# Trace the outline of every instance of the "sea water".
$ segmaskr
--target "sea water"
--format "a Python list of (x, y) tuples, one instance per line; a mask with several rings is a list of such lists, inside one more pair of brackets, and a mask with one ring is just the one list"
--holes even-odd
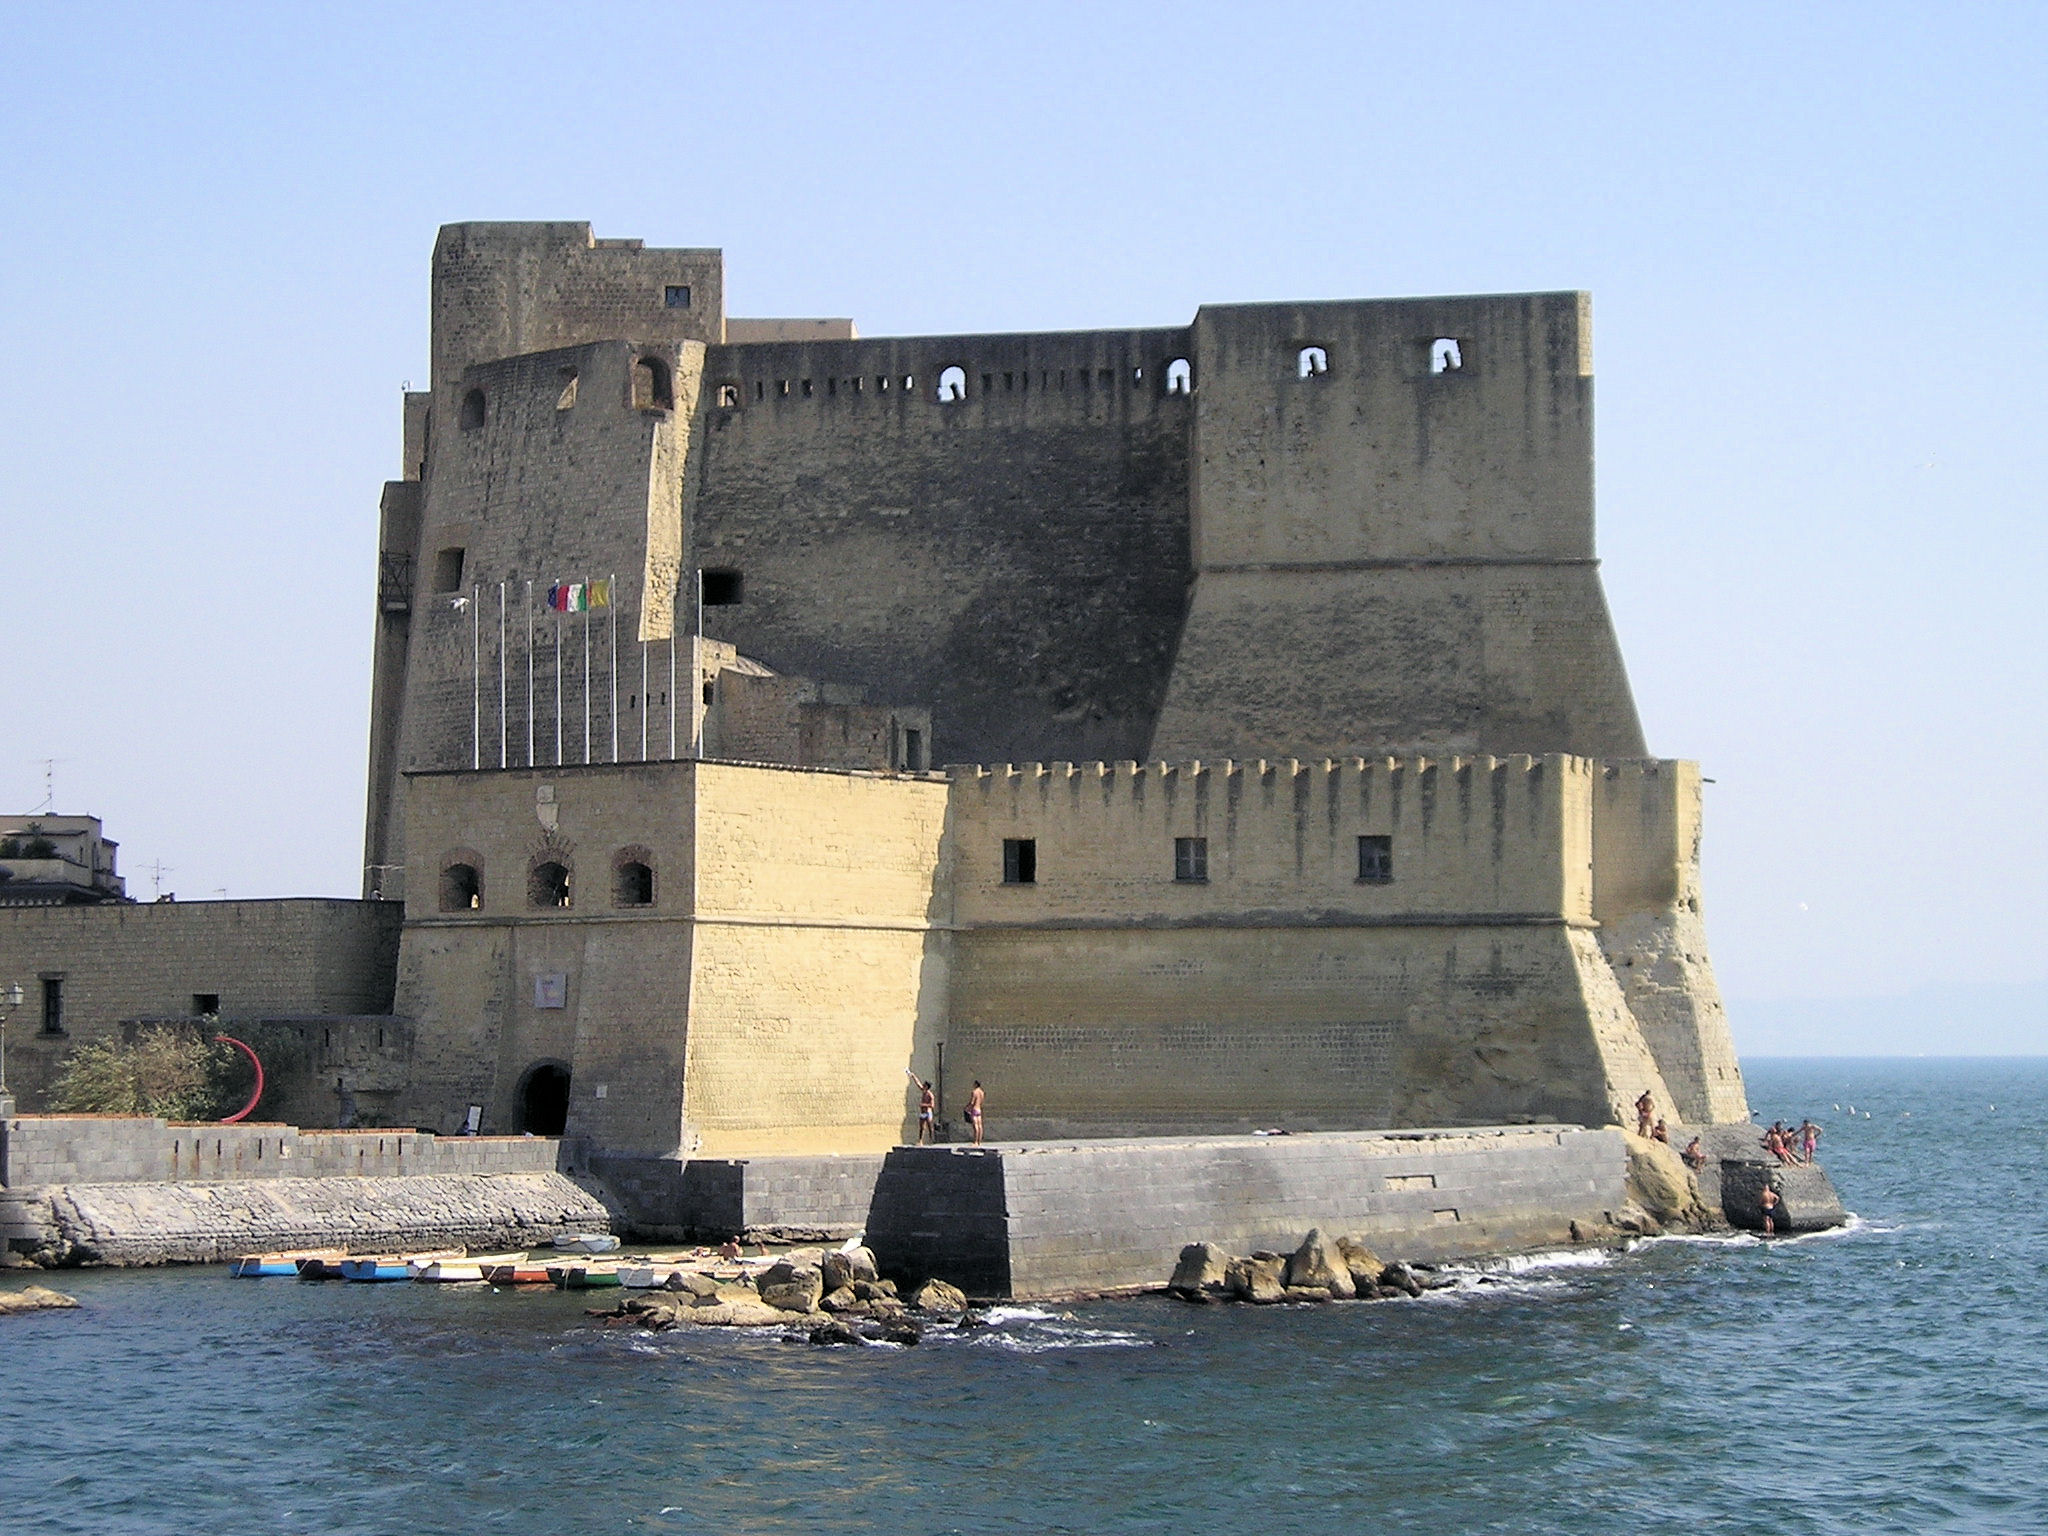
[(1272, 1308), (1194, 1307), (1162, 1299), (996, 1309), (986, 1331), (931, 1333), (919, 1348), (815, 1348), (763, 1333), (604, 1330), (584, 1318), (587, 1294), (229, 1280), (222, 1268), (61, 1274), (84, 1310), (0, 1319), (0, 1527), (9, 1532), (884, 1532), (1397, 1531), (1428, 1532), (2035, 1532), (2048, 1530), (2048, 1245), (2042, 1220), (2048, 1062), (1831, 1060), (1754, 1062), (1749, 1092), (1762, 1117), (1823, 1122), (1823, 1157), (1857, 1219), (1843, 1232), (1769, 1244), (1748, 1238), (1651, 1240), (1624, 1254), (1562, 1252), (1462, 1268), (1455, 1286), (1417, 1302)]

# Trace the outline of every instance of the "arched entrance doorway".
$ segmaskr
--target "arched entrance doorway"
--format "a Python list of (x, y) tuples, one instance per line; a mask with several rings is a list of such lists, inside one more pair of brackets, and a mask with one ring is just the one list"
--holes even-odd
[(529, 1068), (520, 1085), (518, 1099), (521, 1130), (537, 1135), (558, 1136), (565, 1130), (571, 1074), (566, 1066), (558, 1062), (542, 1062)]

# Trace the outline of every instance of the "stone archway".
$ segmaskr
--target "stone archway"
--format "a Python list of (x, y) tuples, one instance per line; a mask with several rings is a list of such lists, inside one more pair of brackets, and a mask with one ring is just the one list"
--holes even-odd
[(560, 1061), (542, 1061), (531, 1066), (522, 1077), (517, 1094), (517, 1110), (520, 1130), (537, 1135), (557, 1136), (562, 1134), (566, 1126), (571, 1076), (568, 1066)]

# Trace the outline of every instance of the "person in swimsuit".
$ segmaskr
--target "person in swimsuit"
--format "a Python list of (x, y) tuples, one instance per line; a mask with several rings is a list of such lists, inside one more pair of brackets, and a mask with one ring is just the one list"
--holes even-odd
[(1651, 1138), (1659, 1142), (1668, 1144), (1669, 1136), (1666, 1121), (1660, 1117), (1651, 1131)]
[(971, 1128), (973, 1144), (980, 1145), (983, 1140), (983, 1111), (985, 1096), (981, 1081), (975, 1080), (966, 1106), (965, 1115)]
[(1762, 1215), (1763, 1231), (1766, 1236), (1775, 1235), (1775, 1213), (1780, 1203), (1780, 1196), (1773, 1186), (1766, 1182), (1759, 1196)]
[(1820, 1129), (1809, 1117), (1803, 1121), (1800, 1131), (1804, 1162), (1811, 1165), (1815, 1160)]
[(932, 1142), (935, 1126), (936, 1097), (932, 1084), (918, 1077), (912, 1071), (910, 1075), (919, 1088), (918, 1113), (918, 1145), (925, 1145)]
[(1694, 1135), (1681, 1155), (1687, 1165), (1696, 1172), (1702, 1171), (1707, 1161), (1707, 1156), (1702, 1146), (1700, 1136)]
[(1654, 1101), (1651, 1093), (1647, 1088), (1634, 1103), (1638, 1118), (1638, 1136), (1648, 1136), (1654, 1113)]

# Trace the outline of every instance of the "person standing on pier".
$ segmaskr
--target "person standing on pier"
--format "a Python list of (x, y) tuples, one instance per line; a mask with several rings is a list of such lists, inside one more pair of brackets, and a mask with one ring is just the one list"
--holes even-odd
[(973, 1145), (981, 1145), (983, 1140), (983, 1112), (985, 1101), (983, 1086), (979, 1080), (975, 1080), (965, 1110), (965, 1115), (971, 1128)]
[(933, 1141), (935, 1128), (936, 1096), (932, 1083), (920, 1078), (913, 1071), (908, 1073), (919, 1088), (918, 1109), (918, 1126), (917, 1145), (927, 1145)]

